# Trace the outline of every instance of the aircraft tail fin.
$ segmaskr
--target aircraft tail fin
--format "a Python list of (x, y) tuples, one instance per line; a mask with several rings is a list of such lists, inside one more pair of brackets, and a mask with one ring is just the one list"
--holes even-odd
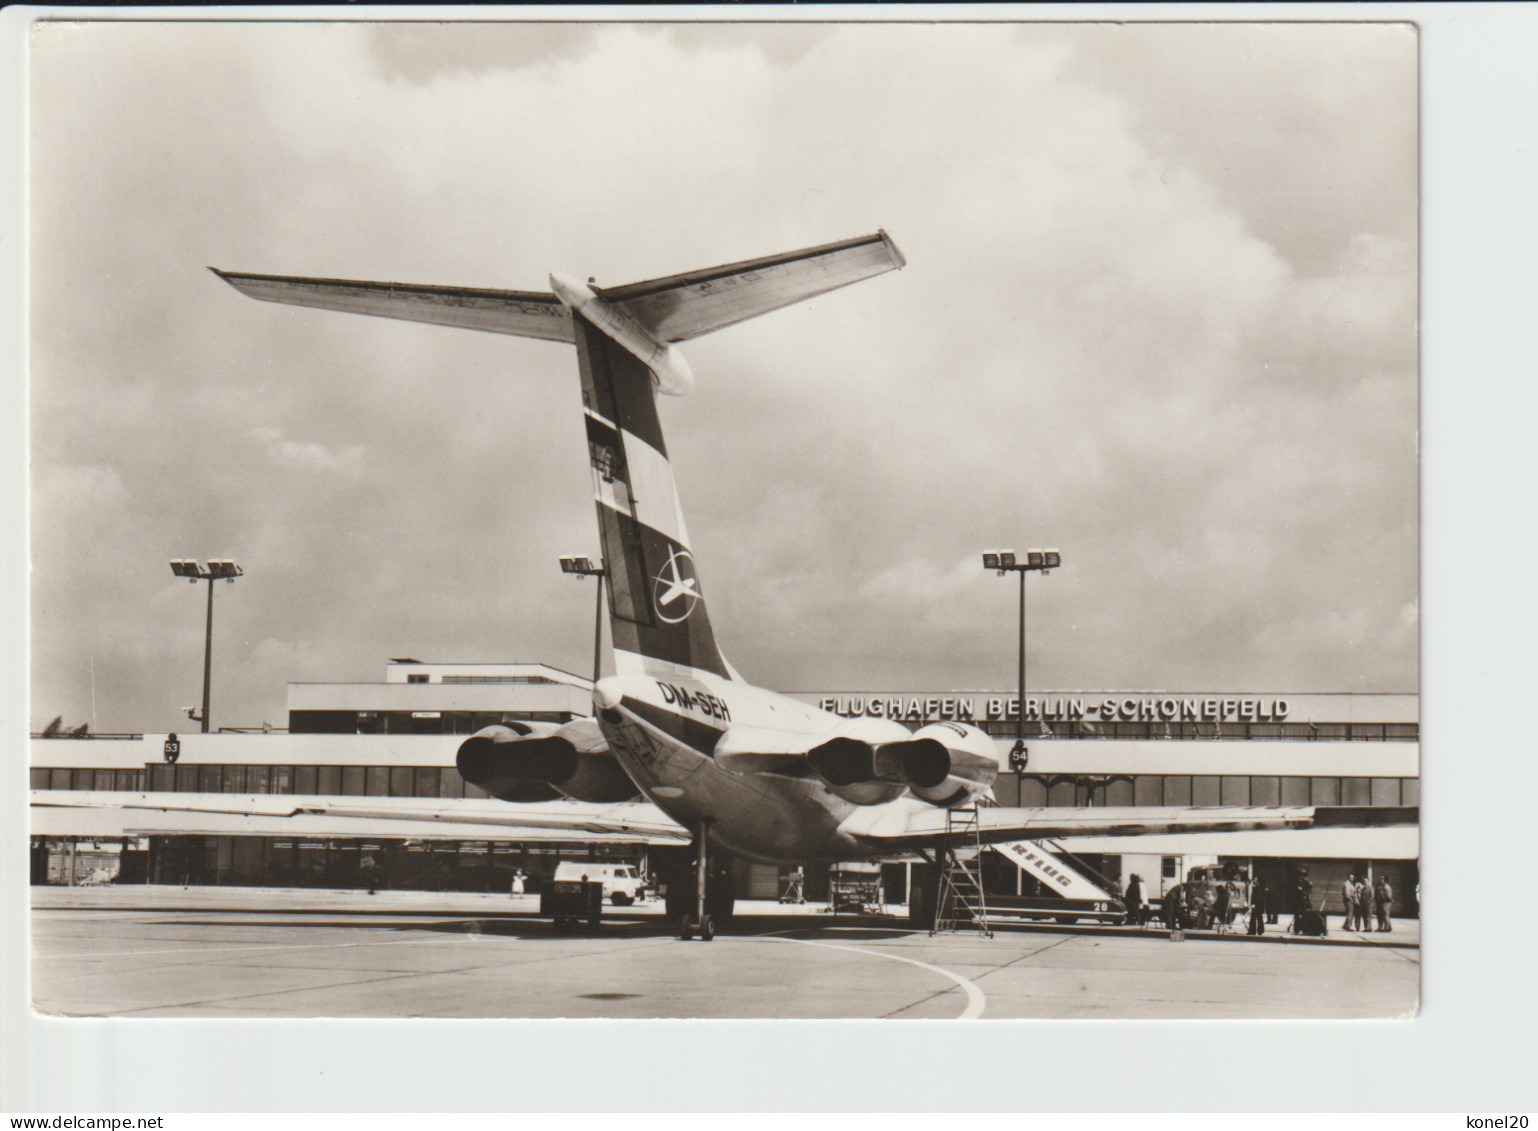
[(609, 591), (611, 629), (617, 670), (703, 671), (727, 678), (733, 677), (717, 646), (689, 542), (658, 417), (652, 370), (578, 311), (573, 319), (582, 385), (584, 415), (602, 549)]
[(707, 672), (726, 679), (739, 678), (722, 655), (714, 637), (704, 590), (696, 570), (658, 414), (656, 392), (680, 393), (692, 386), (692, 373), (671, 344), (902, 266), (904, 258), (883, 231), (874, 235), (616, 288), (600, 288), (562, 275), (551, 275), (552, 290), (571, 311), (602, 547), (609, 585), (611, 622), (617, 672), (674, 673)]

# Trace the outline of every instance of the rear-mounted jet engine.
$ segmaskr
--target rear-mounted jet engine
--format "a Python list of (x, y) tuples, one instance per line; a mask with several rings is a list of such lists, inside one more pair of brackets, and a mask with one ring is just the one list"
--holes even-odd
[(500, 800), (519, 802), (539, 802), (565, 798), (596, 803), (617, 803), (638, 797), (637, 789), (612, 757), (594, 719), (579, 719), (556, 728), (536, 723), (509, 722), (484, 728), (464, 741), (457, 750), (456, 765), (462, 777)]
[(990, 788), (1000, 768), (992, 739), (976, 728), (965, 724), (934, 723), (913, 734), (891, 719), (854, 719), (839, 727), (836, 735), (808, 751), (807, 762), (838, 796), (859, 805), (873, 805), (890, 801), (908, 791), (930, 803), (948, 807), (963, 804)]

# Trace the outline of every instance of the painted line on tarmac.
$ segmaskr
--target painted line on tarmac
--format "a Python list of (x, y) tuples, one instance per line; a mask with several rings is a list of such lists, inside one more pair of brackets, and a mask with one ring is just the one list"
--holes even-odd
[(464, 935), (445, 934), (441, 937), (422, 939), (395, 939), (364, 942), (271, 944), (226, 946), (215, 943), (191, 948), (135, 950), (114, 952), (101, 952), (95, 951), (35, 956), (34, 961), (72, 961), (98, 958), (175, 956), (189, 954), (201, 954), (214, 959), (243, 952), (280, 950), (291, 951), (417, 945), (447, 941), (468, 936), (481, 937), (478, 932), (468, 932)]
[(952, 971), (908, 957), (856, 946), (785, 937), (779, 933), (768, 933), (748, 937), (747, 941), (758, 940), (790, 943), (848, 951), (910, 964), (940, 975), (956, 983), (966, 994), (969, 1003), (956, 1020), (974, 1020), (981, 1016), (986, 1003), (985, 995), (972, 981)]

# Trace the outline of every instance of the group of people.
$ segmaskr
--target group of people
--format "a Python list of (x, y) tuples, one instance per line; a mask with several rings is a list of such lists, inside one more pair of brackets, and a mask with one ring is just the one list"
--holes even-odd
[(1278, 923), (1279, 903), (1276, 892), (1269, 879), (1258, 878), (1253, 881), (1250, 894), (1251, 898), (1247, 933), (1251, 935), (1264, 935), (1266, 924), (1274, 925)]
[[(1344, 907), (1343, 930), (1388, 932), (1392, 930), (1391, 916), (1393, 892), (1385, 876), (1379, 875), (1375, 882), (1366, 875), (1359, 878), (1353, 871), (1342, 885), (1342, 898)], [(1376, 928), (1373, 921), (1376, 912)]]
[[(1169, 930), (1183, 929), (1192, 924), (1194, 908), (1190, 906), (1185, 884), (1176, 884), (1164, 895), (1159, 912)], [(1134, 872), (1130, 878), (1122, 897), (1126, 912), (1126, 924), (1140, 926), (1152, 920), (1156, 915), (1154, 907), (1146, 902), (1142, 877)]]
[[(1277, 923), (1276, 901), (1269, 883), (1251, 880), (1242, 873), (1237, 873), (1211, 887), (1210, 903), (1200, 894), (1188, 891), (1185, 883), (1177, 883), (1165, 895), (1162, 902), (1162, 916), (1169, 930), (1195, 925), (1212, 927), (1220, 932), (1228, 931), (1242, 911), (1247, 932), (1251, 935), (1263, 935), (1266, 923)], [(1145, 904), (1141, 877), (1133, 873), (1124, 896), (1128, 923), (1141, 924), (1153, 917), (1153, 909)]]
[[(1281, 901), (1268, 880), (1258, 878), (1251, 882), (1241, 874), (1213, 887), (1209, 922), (1220, 931), (1225, 930), (1248, 897), (1247, 934), (1262, 935), (1267, 924), (1276, 924)], [(1343, 930), (1391, 932), (1392, 928), (1393, 891), (1385, 875), (1374, 878), (1352, 872), (1341, 887), (1345, 910)], [(1183, 884), (1175, 884), (1163, 897), (1162, 916), (1169, 930), (1195, 925), (1199, 919), (1207, 920)], [(1152, 917), (1154, 909), (1146, 903), (1142, 877), (1132, 874), (1123, 896), (1129, 924), (1142, 924)], [(1295, 883), (1295, 914), (1307, 913), (1311, 906), (1311, 889), (1305, 869), (1299, 868)]]

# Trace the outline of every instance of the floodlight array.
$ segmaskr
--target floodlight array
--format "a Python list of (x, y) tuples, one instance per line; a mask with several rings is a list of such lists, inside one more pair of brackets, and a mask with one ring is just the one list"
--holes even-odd
[(983, 553), (983, 564), (986, 569), (994, 570), (1002, 574), (1009, 571), (1039, 570), (1044, 572), (1061, 566), (1061, 555), (1058, 549), (1029, 549), (1021, 562), (1014, 550), (987, 551)]
[(208, 579), (224, 579), (231, 582), (236, 578), (243, 575), (243, 568), (233, 561), (226, 559), (210, 559), (205, 568), (195, 561), (186, 559), (170, 560), (170, 568), (175, 576), (184, 577), (193, 582)]

